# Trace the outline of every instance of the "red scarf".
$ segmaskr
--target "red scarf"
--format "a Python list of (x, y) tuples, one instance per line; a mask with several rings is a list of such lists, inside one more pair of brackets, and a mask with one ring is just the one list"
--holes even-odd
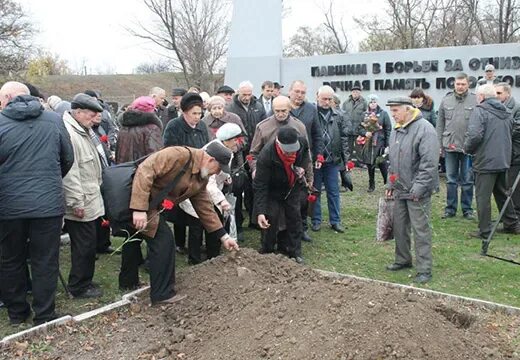
[(275, 141), (275, 145), (276, 151), (278, 156), (282, 162), (287, 176), (288, 177), (289, 185), (292, 187), (294, 184), (296, 179), (294, 171), (293, 172), (292, 167), (296, 160), (297, 154), (298, 153), (295, 153), (288, 155), (280, 148), (279, 144)]

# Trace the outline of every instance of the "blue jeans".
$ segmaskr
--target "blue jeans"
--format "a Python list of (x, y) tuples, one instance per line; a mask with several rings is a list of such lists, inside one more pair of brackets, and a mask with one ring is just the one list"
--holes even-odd
[(339, 181), (338, 177), (339, 173), (339, 166), (333, 163), (324, 163), (320, 169), (314, 169), (314, 185), (316, 189), (320, 190), (320, 194), (314, 207), (314, 212), (312, 216), (312, 225), (320, 224), (322, 220), (321, 207), (321, 192), (322, 184), (325, 184), (325, 187), (327, 195), (327, 201), (329, 213), (329, 221), (331, 225), (338, 224), (340, 223), (340, 208), (339, 185)]
[(473, 193), (473, 184), (474, 186), (473, 175), (471, 157), (459, 152), (445, 152), (446, 179), (447, 191), (447, 202), (445, 210), (445, 213), (450, 214), (456, 214), (458, 205), (458, 186), (461, 186), (461, 206), (463, 214), (473, 213), (472, 205)]

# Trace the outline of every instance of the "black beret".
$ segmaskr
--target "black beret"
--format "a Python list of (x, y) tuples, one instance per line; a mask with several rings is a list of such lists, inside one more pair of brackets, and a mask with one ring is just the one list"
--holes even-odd
[(356, 90), (361, 91), (361, 87), (358, 85), (354, 85), (351, 90), (353, 91)]
[(278, 131), (277, 135), (277, 139), (282, 150), (289, 153), (296, 152), (300, 149), (300, 144), (298, 138), (299, 135), (297, 130), (290, 126), (286, 125), (281, 127)]
[(71, 109), (86, 109), (91, 110), (95, 112), (102, 112), (103, 110), (97, 99), (84, 93), (80, 93), (76, 95), (75, 95), (71, 103)]
[(228, 93), (233, 94), (235, 92), (234, 89), (229, 86), (225, 85), (223, 85), (219, 87), (216, 92), (217, 94), (222, 93)]
[(405, 105), (414, 106), (412, 101), (411, 98), (404, 96), (398, 96), (400, 97), (396, 97), (388, 99), (386, 106), (394, 106)]
[(173, 88), (172, 91), (172, 96), (184, 96), (187, 92), (187, 90), (183, 88)]
[(180, 107), (182, 111), (186, 111), (193, 106), (198, 106), (202, 107), (203, 105), (203, 101), (200, 95), (196, 93), (186, 93), (182, 98), (180, 103)]

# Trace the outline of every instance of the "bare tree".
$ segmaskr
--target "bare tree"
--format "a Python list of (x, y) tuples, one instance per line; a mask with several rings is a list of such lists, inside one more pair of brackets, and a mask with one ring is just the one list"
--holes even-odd
[(324, 28), (328, 31), (331, 40), (333, 40), (330, 46), (334, 49), (334, 53), (348, 53), (350, 43), (344, 25), (343, 17), (340, 18), (338, 22), (335, 16), (334, 4), (333, 0), (330, 0), (328, 7), (324, 12), (325, 21), (323, 24)]
[(171, 63), (164, 59), (153, 62), (145, 62), (140, 64), (135, 68), (135, 72), (138, 74), (150, 74), (168, 72), (172, 70)]
[(333, 54), (340, 53), (337, 47), (336, 40), (333, 35), (329, 34), (323, 25), (315, 28), (311, 28), (307, 26), (302, 26), (298, 28), (296, 33), (290, 38), (288, 43), (284, 47), (284, 56), (291, 57), (300, 57), (320, 55)]
[(157, 20), (154, 25), (136, 24), (136, 28), (128, 29), (131, 34), (150, 41), (168, 52), (168, 57), (172, 62), (173, 68), (183, 72), (186, 83), (201, 86), (213, 86), (212, 78), (219, 71), (227, 49), (229, 28), (227, 17), (228, 3), (217, 0), (142, 0)]
[(20, 5), (11, 0), (0, 0), (0, 76), (5, 77), (9, 77), (15, 73), (25, 69), (30, 53), (30, 43), (34, 34), (34, 30), (31, 23), (27, 18)]

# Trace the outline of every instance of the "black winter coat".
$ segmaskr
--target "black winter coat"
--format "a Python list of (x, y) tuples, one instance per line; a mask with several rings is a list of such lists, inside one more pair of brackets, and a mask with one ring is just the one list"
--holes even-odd
[(44, 110), (38, 99), (27, 95), (15, 97), (0, 113), (0, 220), (31, 218), (38, 218), (63, 216), (65, 212), (64, 206), (65, 202), (63, 190), (62, 177), (66, 175), (74, 163), (74, 154), (69, 135), (60, 116), (53, 112)]
[(189, 126), (184, 119), (183, 115), (170, 121), (167, 126), (164, 133), (164, 147), (173, 146), (186, 146), (199, 149), (201, 148), (210, 141), (207, 125), (202, 121), (199, 122), (195, 128)]
[(520, 166), (520, 105), (512, 96), (504, 103), (506, 110), (510, 112), (513, 118), (512, 139), (512, 149), (511, 166)]
[(513, 119), (511, 113), (507, 111), (505, 106), (494, 98), (488, 98), (476, 106), (470, 117), (464, 143), (464, 149), (466, 153), (474, 155), (473, 160), (473, 170), (478, 173), (493, 173), (506, 171), (510, 167), (512, 147), (511, 135), (513, 123)]
[[(269, 200), (275, 200), (279, 201), (285, 199), (292, 190), (291, 189), (283, 164), (276, 151), (275, 145), (275, 141), (270, 141), (261, 151), (257, 158), (256, 169), (256, 174), (253, 182), (253, 186), (255, 197), (255, 214), (266, 214), (268, 207)], [(309, 155), (308, 142), (304, 137), (299, 137), (300, 146), (294, 166), (304, 168), (306, 168), (311, 160)], [(303, 185), (298, 179), (295, 184), (295, 188), (298, 187), (300, 192)]]
[[(350, 151), (348, 141), (348, 125), (344, 116), (336, 109), (331, 109), (331, 114), (327, 122), (322, 115), (318, 115), (320, 128), (323, 132), (325, 126), (332, 140), (328, 147), (333, 157), (332, 161), (336, 164), (341, 166), (344, 162), (344, 159), (350, 159)], [(324, 141), (323, 149), (324, 148), (323, 154), (326, 159), (327, 157), (327, 144), (325, 140)]]
[(116, 163), (120, 163), (133, 161), (159, 150), (163, 148), (162, 129), (162, 123), (155, 113), (150, 113), (134, 110), (127, 110), (121, 117), (121, 128), (119, 134), (118, 142), (116, 148)]
[(304, 102), (299, 108), (293, 109), (290, 112), (291, 115), (296, 118), (303, 122), (306, 128), (307, 134), (310, 144), (309, 144), (313, 160), (316, 160), (316, 156), (319, 154), (323, 154), (323, 137), (322, 131), (320, 127), (317, 110), (316, 106), (308, 102)]
[[(226, 111), (233, 113), (239, 116), (247, 132), (248, 144), (251, 144), (255, 133), (256, 125), (267, 117), (263, 105), (254, 98), (252, 98), (247, 111), (245, 109), (242, 104), (239, 100), (238, 95), (234, 95), (232, 102), (226, 106)], [(245, 152), (248, 153), (249, 151), (249, 145)]]

